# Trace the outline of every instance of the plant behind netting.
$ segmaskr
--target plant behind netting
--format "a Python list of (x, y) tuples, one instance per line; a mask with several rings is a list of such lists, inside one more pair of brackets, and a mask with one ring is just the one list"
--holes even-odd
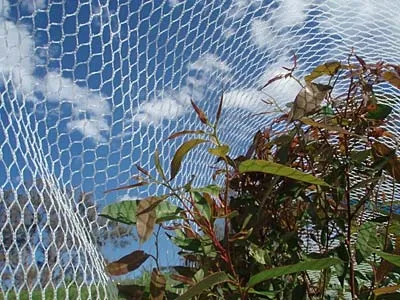
[[(157, 151), (154, 157), (157, 174), (152, 174), (138, 165), (138, 182), (118, 189), (139, 188), (153, 183), (166, 187), (168, 193), (139, 200), (128, 200), (107, 206), (101, 214), (107, 218), (135, 226), (141, 243), (147, 241), (155, 231), (156, 251), (152, 254), (137, 250), (106, 267), (111, 275), (125, 274), (136, 269), (150, 257), (154, 259), (156, 267), (152, 272), (150, 287), (135, 285), (121, 288), (122, 292), (138, 299), (150, 294), (153, 299), (176, 298), (180, 287), (184, 292), (179, 299), (201, 298), (227, 299), (231, 297), (243, 299), (271, 298), (275, 299), (332, 298), (347, 297), (367, 299), (395, 293), (400, 287), (397, 283), (399, 278), (400, 252), (399, 220), (395, 210), (396, 199), (395, 184), (400, 181), (400, 169), (396, 151), (386, 144), (397, 145), (397, 137), (387, 130), (392, 108), (381, 101), (394, 96), (381, 93), (381, 86), (400, 89), (400, 67), (382, 62), (368, 64), (352, 53), (347, 62), (328, 62), (317, 67), (303, 80), (296, 79), (302, 88), (293, 103), (289, 113), (278, 117), (265, 128), (257, 131), (248, 150), (238, 157), (230, 157), (230, 146), (221, 140), (218, 127), (223, 105), (223, 95), (215, 116), (212, 120), (192, 100), (192, 105), (205, 129), (199, 130), (189, 129), (172, 134), (169, 140), (191, 135), (196, 137), (184, 141), (174, 154), (168, 175), (163, 169)], [(208, 152), (216, 158), (214, 179), (224, 184), (193, 187), (193, 177), (184, 186), (174, 186), (174, 180), (187, 153), (200, 145), (207, 146)], [(158, 241), (161, 227), (180, 249), (180, 253), (187, 265), (174, 267), (175, 271), (167, 275), (177, 286), (166, 288), (166, 277), (158, 261)], [(296, 58), (294, 67), (267, 82), (265, 86), (283, 78), (292, 77), (297, 65)], [(172, 205), (168, 199), (174, 199), (179, 206)]]

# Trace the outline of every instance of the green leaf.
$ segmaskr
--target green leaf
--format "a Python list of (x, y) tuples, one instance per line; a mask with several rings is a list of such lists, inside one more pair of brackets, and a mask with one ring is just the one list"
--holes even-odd
[(206, 277), (198, 283), (192, 287), (187, 290), (184, 294), (177, 298), (177, 300), (189, 300), (198, 295), (199, 295), (208, 289), (217, 284), (219, 284), (228, 281), (229, 279), (228, 275), (224, 272), (218, 272), (210, 275)]
[(111, 204), (105, 207), (102, 211), (100, 215), (101, 216), (111, 220), (130, 225), (136, 224), (136, 217), (137, 205), (139, 201), (135, 200), (125, 200), (115, 203)]
[(311, 82), (311, 81), (324, 75), (331, 76), (335, 75), (341, 67), (341, 63), (336, 61), (331, 61), (333, 62), (328, 62), (318, 66), (308, 75), (304, 78), (306, 82)]
[(192, 192), (207, 193), (213, 196), (218, 196), (222, 188), (223, 187), (216, 185), (213, 184), (202, 187), (194, 188), (191, 190)]
[(265, 270), (252, 276), (249, 281), (248, 287), (253, 287), (259, 283), (277, 277), (294, 273), (311, 270), (319, 270), (326, 269), (336, 264), (342, 263), (343, 261), (337, 258), (325, 258), (321, 259), (313, 259), (297, 263), (297, 264), (274, 268)]
[(392, 107), (389, 106), (384, 104), (377, 104), (375, 110), (371, 111), (368, 112), (367, 117), (368, 119), (383, 120), (392, 112)]
[[(101, 212), (100, 216), (107, 218), (111, 220), (130, 225), (136, 224), (137, 219), (136, 215), (137, 213), (137, 209), (138, 203), (142, 200), (125, 200), (120, 202), (114, 203), (107, 206)], [(155, 208), (157, 220), (156, 221), (157, 224), (167, 221), (178, 219), (182, 219), (184, 217), (180, 214), (185, 210), (177, 206), (172, 204), (168, 201), (163, 201)]]
[(166, 233), (167, 236), (171, 239), (173, 243), (184, 250), (198, 252), (200, 247), (201, 247), (201, 243), (200, 240), (193, 238), (188, 238), (179, 230), (175, 230), (175, 236), (171, 236), (170, 234)]
[(340, 127), (332, 125), (320, 123), (308, 118), (303, 117), (303, 118), (300, 119), (301, 122), (307, 125), (309, 125), (313, 127), (327, 129), (327, 130), (341, 133), (350, 135), (351, 133), (348, 131)]
[(209, 153), (218, 157), (224, 157), (228, 154), (229, 150), (230, 150), (228, 145), (225, 144), (214, 148), (209, 148), (208, 151)]
[(196, 207), (199, 211), (200, 215), (207, 218), (209, 221), (211, 217), (211, 208), (209, 204), (205, 198), (201, 193), (196, 192), (192, 192), (192, 195), (195, 202)]
[(261, 248), (255, 244), (251, 243), (249, 247), (249, 253), (258, 263), (263, 265), (267, 264), (266, 257), (268, 257), (268, 255), (267, 251)]
[(161, 165), (159, 154), (158, 150), (156, 149), (154, 153), (154, 160), (157, 172), (158, 172), (161, 177), (164, 181), (167, 181), (166, 178), (165, 174)]
[(150, 255), (141, 250), (136, 250), (114, 262), (107, 264), (106, 268), (110, 275), (115, 276), (123, 275), (136, 269), (140, 267), (147, 259)]
[(381, 248), (382, 246), (377, 237), (377, 224), (373, 222), (367, 222), (360, 226), (360, 227), (358, 231), (358, 235), (356, 243), (356, 247), (360, 252), (364, 259), (368, 258), (372, 253), (372, 249), (377, 247)]
[(292, 168), (271, 161), (261, 160), (246, 160), (239, 165), (239, 173), (254, 172), (261, 172), (270, 174), (275, 175), (287, 177), (292, 179), (312, 184), (330, 187), (327, 183), (320, 179), (314, 176)]
[(251, 288), (251, 289), (248, 290), (249, 295), (250, 294), (254, 294), (264, 296), (268, 298), (275, 299), (276, 299), (276, 296), (282, 291), (258, 291)]
[(203, 139), (192, 139), (182, 144), (177, 150), (172, 160), (170, 170), (171, 168), (171, 176), (170, 180), (174, 179), (180, 169), (182, 161), (187, 153), (192, 149), (198, 145), (207, 142), (207, 141)]
[(387, 261), (399, 267), (400, 267), (400, 255), (398, 255), (387, 253), (382, 251), (378, 251), (374, 249), (372, 249), (372, 252), (374, 252), (381, 257)]
[(156, 215), (157, 217), (156, 222), (157, 224), (168, 221), (179, 219), (183, 219), (182, 213), (184, 210), (168, 201), (163, 201), (163, 202), (159, 204), (156, 208)]

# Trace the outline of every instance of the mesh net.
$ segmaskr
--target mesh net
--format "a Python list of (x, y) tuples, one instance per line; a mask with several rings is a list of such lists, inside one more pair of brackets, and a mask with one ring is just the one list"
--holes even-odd
[[(104, 262), (100, 250), (112, 237), (98, 238), (107, 224), (96, 217), (99, 210), (107, 204), (124, 198), (141, 197), (158, 192), (157, 187), (125, 193), (104, 194), (105, 190), (127, 184), (136, 171), (135, 163), (154, 172), (152, 156), (157, 147), (166, 162), (179, 144), (163, 142), (173, 132), (199, 126), (190, 107), (191, 97), (210, 114), (215, 113), (221, 91), (225, 91), (225, 106), (221, 126), (224, 140), (232, 145), (233, 155), (243, 152), (255, 130), (269, 121), (267, 116), (250, 116), (267, 109), (261, 100), (271, 96), (281, 104), (292, 101), (299, 90), (298, 84), (290, 79), (274, 83), (261, 93), (258, 88), (274, 75), (282, 72), (281, 66), (290, 66), (293, 53), (297, 55), (299, 68), (296, 75), (300, 77), (322, 62), (345, 59), (352, 47), (365, 61), (374, 62), (381, 60), (396, 63), (400, 52), (399, 1), (348, 0), (314, 1), (299, 0), (253, 1), (249, 0), (155, 1), (105, 1), (0, 0), (0, 150), (0, 292), (5, 298), (26, 293), (40, 297), (58, 299), (74, 295), (79, 299), (114, 299), (116, 294), (104, 272)], [(198, 174), (197, 184), (208, 182), (212, 171), (208, 166), (211, 158), (200, 148), (190, 154), (177, 181), (183, 181), (193, 173)], [(390, 131), (399, 133), (399, 103), (391, 101), (394, 108)], [(117, 230), (118, 235), (130, 232)]]

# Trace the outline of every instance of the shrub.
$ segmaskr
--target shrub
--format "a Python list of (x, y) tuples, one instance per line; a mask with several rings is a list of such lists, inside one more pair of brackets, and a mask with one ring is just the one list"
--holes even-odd
[[(190, 299), (195, 296), (199, 299), (275, 299), (336, 298), (347, 297), (367, 299), (395, 293), (399, 289), (400, 243), (400, 222), (395, 210), (395, 184), (400, 181), (400, 162), (392, 145), (397, 145), (397, 138), (388, 130), (392, 109), (388, 104), (398, 99), (384, 93), (384, 89), (400, 89), (400, 66), (381, 62), (369, 65), (353, 53), (346, 62), (327, 62), (317, 67), (303, 80), (296, 79), (302, 87), (293, 103), (289, 113), (278, 117), (256, 133), (247, 152), (237, 157), (230, 157), (230, 146), (222, 142), (217, 132), (223, 104), (223, 95), (213, 122), (192, 100), (192, 105), (204, 130), (186, 130), (172, 134), (170, 139), (186, 136), (195, 136), (182, 143), (171, 161), (169, 177), (162, 168), (158, 152), (153, 156), (158, 174), (152, 174), (137, 165), (141, 174), (137, 183), (123, 188), (137, 188), (154, 182), (168, 188), (169, 193), (138, 200), (117, 202), (105, 208), (102, 215), (110, 219), (136, 226), (140, 241), (144, 242), (151, 236), (156, 225), (156, 243), (161, 226), (167, 231), (167, 236), (181, 249), (180, 254), (187, 262), (186, 266), (180, 266), (167, 276), (178, 282), (184, 293), (177, 299)], [(222, 176), (222, 185), (192, 186), (192, 180), (180, 187), (172, 184), (187, 153), (200, 144), (209, 145), (208, 152), (217, 159), (215, 177)], [(106, 266), (111, 275), (124, 274), (138, 268), (149, 256), (158, 262), (158, 256), (138, 250)], [(157, 263), (152, 275), (149, 292), (153, 299), (177, 298), (176, 290), (170, 290), (165, 294), (165, 277)], [(294, 66), (285, 73), (271, 79), (264, 87), (283, 78), (292, 77), (296, 67), (296, 58)], [(137, 298), (146, 296), (144, 287), (131, 285), (130, 289)], [(172, 197), (178, 206), (173, 205), (168, 201)]]

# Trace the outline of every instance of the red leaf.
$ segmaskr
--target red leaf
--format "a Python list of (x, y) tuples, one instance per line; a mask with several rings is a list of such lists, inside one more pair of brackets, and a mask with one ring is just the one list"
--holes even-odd
[(196, 105), (192, 99), (191, 98), (191, 103), (198, 116), (200, 120), (203, 124), (207, 124), (208, 122), (208, 120), (204, 112)]
[(149, 256), (148, 254), (141, 250), (136, 250), (114, 262), (107, 264), (106, 268), (109, 273), (114, 276), (123, 275), (136, 269), (142, 265), (147, 259)]

